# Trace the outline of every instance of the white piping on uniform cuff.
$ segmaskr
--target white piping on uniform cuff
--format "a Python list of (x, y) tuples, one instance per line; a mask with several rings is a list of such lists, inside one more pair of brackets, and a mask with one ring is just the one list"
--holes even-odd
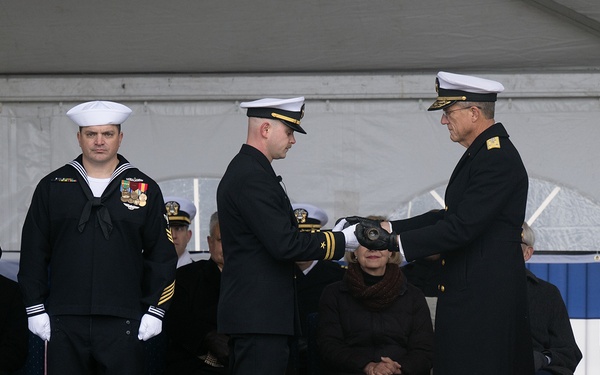
[[(403, 251), (401, 239), (399, 234), (396, 236), (398, 236), (397, 241), (398, 239), (398, 245), (400, 254), (404, 260), (406, 259)], [(389, 224), (389, 232), (393, 232), (393, 226), (390, 220), (386, 222)]]
[(154, 306), (149, 306), (148, 310), (148, 314), (160, 319), (163, 319), (165, 314), (165, 310), (162, 309)]
[(26, 308), (26, 312), (27, 316), (33, 316), (45, 313), (45, 309), (44, 304), (40, 304), (36, 305), (30, 306)]
[(402, 244), (400, 235), (398, 233), (398, 242), (399, 252), (403, 259), (406, 259), (405, 254), (404, 255)]

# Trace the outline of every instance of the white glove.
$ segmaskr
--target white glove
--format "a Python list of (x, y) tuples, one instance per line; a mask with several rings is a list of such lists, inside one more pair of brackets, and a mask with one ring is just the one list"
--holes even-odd
[(340, 232), (340, 231), (344, 234), (345, 238), (345, 251), (354, 252), (358, 247), (360, 245), (354, 233), (357, 224), (352, 225), (345, 228), (343, 227), (348, 224), (347, 220), (344, 218), (339, 220), (332, 230), (334, 232)]
[(148, 314), (144, 314), (141, 320), (140, 325), (138, 332), (138, 340), (146, 341), (151, 338), (161, 333), (162, 329), (162, 320), (159, 319), (153, 316)]
[(51, 336), (50, 319), (47, 313), (35, 315), (28, 318), (28, 327), (30, 331), (45, 341), (49, 341)]
[(343, 230), (345, 224), (346, 226), (347, 222), (345, 218), (342, 218), (342, 219), (338, 221), (336, 225), (333, 227), (332, 231), (334, 232), (338, 232)]
[(354, 224), (342, 230), (343, 235), (344, 233), (345, 239), (345, 251), (352, 252), (354, 252), (360, 245), (354, 232), (356, 228), (357, 224)]

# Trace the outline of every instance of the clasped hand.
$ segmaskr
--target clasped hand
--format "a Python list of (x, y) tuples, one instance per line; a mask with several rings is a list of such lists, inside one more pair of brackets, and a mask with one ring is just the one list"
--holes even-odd
[(47, 313), (43, 313), (38, 315), (32, 316), (28, 318), (28, 327), (30, 331), (45, 341), (49, 341), (51, 336), (51, 332), (50, 321), (49, 315)]
[(142, 341), (146, 341), (155, 336), (161, 333), (162, 329), (162, 321), (154, 316), (148, 314), (144, 314), (141, 320), (138, 332), (138, 339)]
[(381, 357), (381, 362), (371, 362), (365, 366), (364, 371), (365, 375), (389, 375), (402, 374), (401, 365), (397, 362), (388, 357)]

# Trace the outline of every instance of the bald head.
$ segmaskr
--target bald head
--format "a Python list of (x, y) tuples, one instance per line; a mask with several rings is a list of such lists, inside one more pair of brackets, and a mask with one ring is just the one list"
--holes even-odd
[(288, 151), (295, 143), (294, 130), (279, 120), (253, 117), (249, 117), (248, 122), (248, 127), (247, 144), (261, 151), (271, 163), (273, 159), (282, 159), (286, 157)]

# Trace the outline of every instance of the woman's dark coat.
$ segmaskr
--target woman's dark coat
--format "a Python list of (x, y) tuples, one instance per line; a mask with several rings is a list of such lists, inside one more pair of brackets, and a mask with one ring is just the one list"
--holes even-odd
[(344, 281), (340, 281), (327, 286), (323, 292), (320, 303), (317, 341), (323, 365), (327, 374), (363, 374), (363, 368), (370, 362), (380, 362), (382, 356), (389, 357), (402, 365), (402, 375), (421, 374), (428, 374), (432, 365), (433, 351), (433, 333), (429, 309), (423, 294), (420, 290), (406, 282), (398, 298), (389, 306), (381, 311), (369, 311), (353, 297)]

